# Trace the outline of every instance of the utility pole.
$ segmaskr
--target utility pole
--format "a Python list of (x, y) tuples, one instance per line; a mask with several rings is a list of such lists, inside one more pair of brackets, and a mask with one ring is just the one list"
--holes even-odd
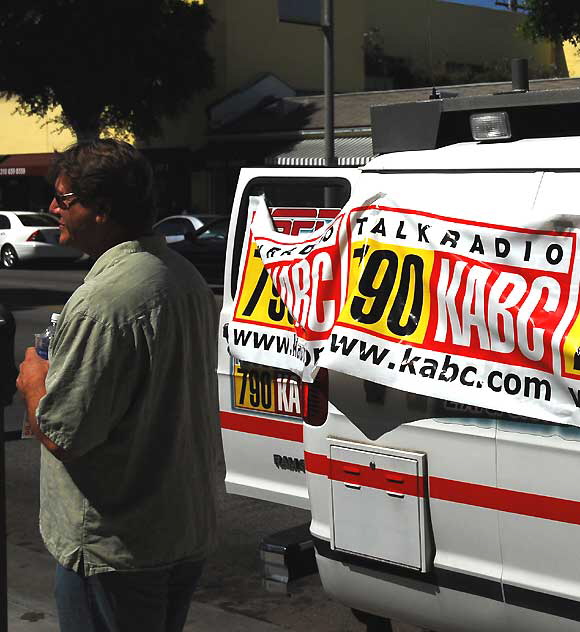
[(324, 4), (322, 29), (324, 37), (324, 81), (325, 103), (325, 163), (327, 167), (333, 167), (337, 166), (337, 161), (335, 153), (334, 134), (334, 5), (334, 0), (323, 0)]
[(325, 164), (328, 168), (337, 166), (337, 160), (335, 154), (334, 131), (334, 0), (278, 0), (278, 18), (280, 22), (286, 22), (311, 26), (317, 26), (321, 28), (324, 39), (324, 82), (325, 104), (325, 125), (324, 129), (325, 147)]

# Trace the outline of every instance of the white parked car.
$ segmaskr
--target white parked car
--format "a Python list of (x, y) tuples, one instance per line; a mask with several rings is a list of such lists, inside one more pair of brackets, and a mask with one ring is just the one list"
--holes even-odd
[(198, 215), (200, 216), (181, 214), (183, 215), (174, 215), (166, 217), (154, 224), (154, 231), (165, 236), (166, 243), (175, 243), (183, 240), (186, 233), (193, 233), (204, 225), (209, 221), (218, 218), (218, 215)]
[(27, 262), (39, 259), (53, 259), (72, 260), (80, 258), (83, 253), (71, 247), (59, 245), (59, 234), (58, 221), (53, 216), (46, 213), (30, 212), (14, 212), (0, 211), (0, 260), (3, 268), (14, 268), (21, 262)]

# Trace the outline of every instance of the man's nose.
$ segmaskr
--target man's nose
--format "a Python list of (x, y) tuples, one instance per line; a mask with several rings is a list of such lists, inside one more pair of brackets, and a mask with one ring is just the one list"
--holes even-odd
[(55, 198), (53, 198), (49, 206), (49, 213), (56, 215), (60, 215), (60, 210), (57, 203)]

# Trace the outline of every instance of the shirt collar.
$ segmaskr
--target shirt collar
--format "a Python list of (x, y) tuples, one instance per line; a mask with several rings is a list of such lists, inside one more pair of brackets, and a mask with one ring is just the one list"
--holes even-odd
[(141, 252), (149, 252), (153, 254), (162, 254), (167, 248), (165, 237), (161, 235), (151, 235), (142, 237), (137, 240), (126, 241), (116, 245), (103, 253), (95, 262), (85, 277), (85, 282), (92, 279), (108, 268), (113, 266), (121, 259), (130, 254)]

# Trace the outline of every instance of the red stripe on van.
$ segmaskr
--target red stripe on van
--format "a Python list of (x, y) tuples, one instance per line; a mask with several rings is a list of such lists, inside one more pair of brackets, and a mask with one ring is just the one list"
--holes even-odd
[(422, 487), (423, 481), (422, 477), (377, 468), (373, 469), (370, 467), (337, 460), (330, 460), (330, 478), (333, 480), (353, 484), (359, 484), (363, 486), (393, 492), (398, 492), (408, 495), (419, 496), (423, 496), (423, 492)]
[[(580, 502), (547, 496), (436, 477), (429, 477), (429, 496), (434, 499), (441, 500), (539, 518), (580, 525)], [(415, 495), (414, 489), (423, 490), (420, 478), (397, 473), (391, 473), (384, 470), (371, 470), (367, 467), (338, 461), (333, 461), (322, 455), (305, 452), (305, 463), (308, 473), (322, 475), (331, 479), (364, 486)], [(381, 479), (386, 475), (393, 475), (403, 479), (403, 483), (389, 484)], [(344, 473), (344, 466), (348, 469), (360, 469), (360, 475)]]
[(524, 515), (573, 524), (580, 524), (580, 502), (530, 493), (486, 486), (477, 484), (451, 480), (435, 477), (430, 477), (430, 493), (431, 497), (443, 500), (482, 507), (520, 515)]
[(305, 464), (307, 472), (326, 476), (331, 479), (351, 484), (358, 484), (368, 487), (417, 496), (423, 496), (423, 481), (422, 477), (381, 469), (335, 460), (330, 460), (326, 456), (305, 452)]
[(327, 456), (304, 451), (305, 466), (306, 470), (310, 473), (326, 476), (328, 477), (330, 472), (329, 467), (329, 460)]
[(225, 429), (285, 440), (299, 442), (303, 442), (303, 428), (302, 423), (275, 420), (262, 417), (254, 416), (222, 411), (220, 413), (221, 427)]

